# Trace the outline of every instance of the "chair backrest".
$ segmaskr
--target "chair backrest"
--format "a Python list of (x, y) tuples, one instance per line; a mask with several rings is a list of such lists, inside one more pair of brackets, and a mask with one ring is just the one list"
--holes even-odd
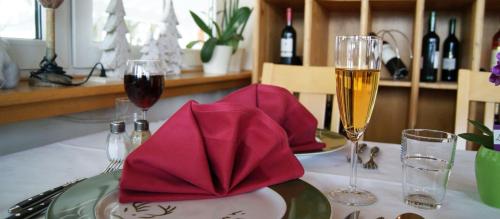
[(328, 94), (332, 96), (330, 130), (333, 131), (338, 132), (340, 121), (340, 116), (336, 96), (335, 67), (321, 67), (301, 66), (283, 65), (268, 63), (264, 63), (261, 81), (264, 84), (269, 84), (279, 86), (285, 88), (294, 93), (299, 93), (299, 101), (314, 115), (318, 122), (318, 128), (324, 128)]
[[(499, 88), (489, 82), (489, 73), (485, 72), (473, 72), (469, 70), (460, 69), (459, 73), (455, 121), (455, 133), (458, 134), (467, 132), (469, 113), (469, 103), (472, 101), (481, 102), (485, 102), (484, 124), (492, 130), (494, 119), (494, 104), (500, 102), (500, 95)], [(457, 144), (457, 149), (466, 150), (466, 141), (460, 138), (459, 137)]]

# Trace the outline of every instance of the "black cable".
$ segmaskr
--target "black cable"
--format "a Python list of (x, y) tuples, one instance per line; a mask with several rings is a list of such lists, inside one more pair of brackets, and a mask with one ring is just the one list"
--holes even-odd
[[(76, 83), (65, 83), (57, 81), (52, 81), (38, 76), (38, 74), (43, 74), (44, 68), (45, 68), (50, 65), (46, 64), (46, 62), (47, 62), (45, 57), (43, 61), (42, 59), (41, 65), (43, 65), (42, 69), (37, 72), (32, 72), (31, 77), (34, 77), (44, 82), (65, 86), (79, 86), (85, 84), (90, 78), (98, 65), (100, 65), (101, 69), (100, 77), (106, 77), (105, 69), (102, 63), (98, 62), (94, 65), (84, 81)], [(60, 68), (60, 69), (64, 75), (64, 70), (63, 72), (59, 66), (56, 65), (51, 67), (56, 68)], [(64, 76), (66, 76), (70, 78), (72, 78), (71, 76), (67, 75)]]

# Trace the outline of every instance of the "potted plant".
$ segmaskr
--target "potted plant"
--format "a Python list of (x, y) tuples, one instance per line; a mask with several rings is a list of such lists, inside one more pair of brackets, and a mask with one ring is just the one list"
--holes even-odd
[[(243, 40), (242, 34), (252, 11), (249, 7), (239, 7), (239, 0), (226, 0), (224, 3), (224, 9), (222, 12), (221, 21), (211, 20), (209, 24), (205, 23), (198, 15), (191, 11), (190, 13), (198, 27), (208, 35), (208, 39), (203, 44), (200, 54), (203, 64), (204, 74), (217, 75), (226, 74), (228, 69), (230, 59), (232, 54), (236, 52), (240, 41)], [(187, 48), (192, 48), (195, 44), (203, 42), (198, 40), (190, 42), (187, 46)]]
[[(476, 155), (475, 162), (475, 172), (478, 190), (481, 200), (485, 203), (496, 208), (500, 208), (500, 133), (495, 133), (479, 122), (469, 120), (470, 123), (474, 125), (477, 129), (481, 131), (481, 134), (467, 133), (459, 134), (459, 136), (467, 140), (481, 145)], [(500, 52), (497, 56), (498, 61), (496, 66), (492, 68), (492, 73), (490, 77), (490, 82), (495, 83), (496, 86), (500, 85)], [(495, 129), (500, 128), (500, 127), (495, 127)]]

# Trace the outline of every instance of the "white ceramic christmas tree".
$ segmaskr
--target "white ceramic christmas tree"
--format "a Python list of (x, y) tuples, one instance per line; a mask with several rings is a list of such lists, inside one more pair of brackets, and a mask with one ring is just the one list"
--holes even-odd
[(130, 52), (130, 48), (126, 36), (128, 30), (124, 20), (125, 12), (122, 0), (111, 0), (106, 10), (109, 16), (103, 29), (106, 33), (105, 38), (100, 47), (102, 51), (102, 55), (100, 61), (103, 64), (107, 71), (106, 72), (109, 77), (116, 78), (122, 78), (126, 70), (126, 63), (129, 58)]
[(153, 34), (152, 32), (150, 35), (150, 37), (146, 43), (143, 46), (140, 51), (142, 54), (141, 58), (139, 59), (148, 60), (158, 60), (162, 57), (160, 57), (160, 52), (157, 41), (154, 39)]
[(179, 74), (181, 69), (182, 61), (182, 50), (177, 40), (182, 37), (181, 36), (176, 27), (179, 24), (175, 13), (172, 0), (170, 0), (170, 4), (164, 15), (162, 21), (163, 24), (160, 28), (160, 34), (157, 41), (158, 49), (159, 47), (160, 59), (163, 63), (166, 73), (170, 73)]

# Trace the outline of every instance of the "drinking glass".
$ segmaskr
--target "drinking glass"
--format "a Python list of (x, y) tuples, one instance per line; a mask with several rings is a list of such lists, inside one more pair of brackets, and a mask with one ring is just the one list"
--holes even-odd
[(377, 200), (376, 196), (367, 191), (357, 188), (356, 184), (357, 178), (357, 149), (358, 142), (363, 134), (371, 116), (377, 94), (381, 65), (381, 55), (382, 41), (379, 37), (373, 36), (336, 36), (336, 42), (335, 53), (336, 57), (335, 62), (336, 87), (338, 98), (337, 97), (342, 124), (351, 143), (351, 173), (349, 187), (330, 192), (331, 197), (334, 201), (348, 205), (360, 206), (373, 204)]
[(453, 134), (435, 130), (417, 129), (409, 129), (402, 132), (401, 154), (401, 158), (403, 170), (403, 179), (402, 181), (404, 202), (409, 205), (425, 209), (436, 209), (440, 207), (444, 199), (448, 180), (454, 161), (456, 146), (457, 136)]
[(146, 119), (146, 113), (148, 109), (158, 101), (163, 91), (165, 74), (162, 69), (161, 62), (158, 60), (129, 60), (127, 63), (127, 70), (124, 76), (124, 82), (125, 90), (130, 100), (138, 107), (142, 109), (142, 119)]

